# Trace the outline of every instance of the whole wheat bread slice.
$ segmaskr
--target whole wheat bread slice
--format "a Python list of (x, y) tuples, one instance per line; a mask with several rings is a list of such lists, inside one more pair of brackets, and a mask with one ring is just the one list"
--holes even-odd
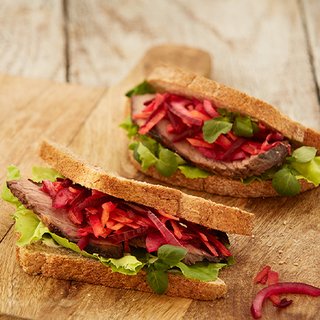
[[(200, 99), (207, 99), (213, 102), (216, 106), (247, 115), (255, 119), (262, 121), (270, 127), (280, 132), (285, 136), (299, 145), (312, 146), (320, 150), (320, 133), (312, 129), (307, 128), (296, 122), (290, 119), (275, 108), (267, 103), (232, 88), (226, 86), (204, 77), (181, 69), (166, 66), (162, 66), (153, 70), (146, 79), (158, 92), (169, 92), (189, 97), (194, 97)], [(140, 165), (131, 155), (130, 159), (137, 169), (145, 174), (165, 183), (173, 185), (220, 195), (226, 195), (238, 197), (271, 197), (280, 195), (274, 189), (270, 180), (262, 181), (254, 181), (246, 185), (239, 180), (227, 178), (217, 175), (213, 175), (206, 178), (192, 179), (187, 178), (178, 170), (170, 177), (165, 177), (158, 173), (156, 169), (153, 167), (143, 171)], [(305, 180), (299, 180), (302, 192), (315, 188), (313, 184), (309, 183)]]
[(269, 104), (235, 89), (231, 88), (199, 75), (178, 68), (174, 68), (165, 66), (161, 66), (153, 70), (147, 78), (147, 81), (159, 92), (169, 92), (189, 97), (193, 97), (201, 100), (206, 99), (211, 100), (218, 108), (225, 108), (233, 112), (237, 112), (244, 115), (248, 115), (254, 119), (260, 120), (268, 126), (280, 132), (289, 139), (300, 144), (314, 147), (320, 151), (320, 133), (312, 129), (306, 127), (292, 120), (282, 113), (277, 109)]
[(204, 226), (229, 233), (234, 233), (248, 235), (252, 233), (254, 215), (250, 213), (235, 207), (231, 207), (186, 194), (178, 190), (166, 187), (128, 179), (116, 176), (108, 173), (97, 167), (88, 164), (67, 149), (55, 143), (45, 141), (41, 144), (40, 151), (40, 157), (60, 173), (74, 182), (91, 189), (95, 189), (121, 199), (138, 203), (157, 209), (163, 210), (173, 215)]
[[(138, 170), (149, 176), (167, 184), (169, 184), (180, 187), (184, 187), (193, 190), (202, 191), (218, 195), (229, 196), (244, 198), (271, 197), (280, 196), (272, 186), (271, 180), (259, 181), (257, 180), (250, 183), (246, 184), (238, 180), (231, 179), (216, 175), (213, 175), (206, 178), (200, 178), (192, 179), (186, 178), (178, 169), (171, 177), (163, 177), (153, 166), (146, 170), (143, 170), (138, 162), (132, 157), (130, 157), (131, 161)], [(314, 184), (309, 183), (305, 180), (298, 180), (300, 184), (302, 192), (315, 188)]]
[[(153, 292), (146, 281), (146, 274), (143, 269), (136, 276), (128, 276), (118, 273), (112, 272), (111, 268), (105, 266), (93, 259), (83, 257), (80, 255), (64, 248), (54, 248), (38, 242), (24, 247), (17, 247), (17, 258), (23, 270), (30, 275), (41, 275), (58, 279), (79, 281), (116, 288), (137, 290), (147, 292)], [(204, 282), (188, 279), (182, 276), (174, 274), (169, 274), (169, 285), (165, 295), (204, 300), (212, 300), (224, 296), (227, 291), (226, 284), (219, 277), (216, 281), (208, 282)]]

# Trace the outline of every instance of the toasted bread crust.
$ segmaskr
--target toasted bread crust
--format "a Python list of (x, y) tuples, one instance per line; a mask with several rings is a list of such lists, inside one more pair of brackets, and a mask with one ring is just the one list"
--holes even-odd
[(239, 91), (221, 84), (209, 79), (181, 69), (164, 66), (156, 68), (148, 77), (147, 80), (158, 92), (169, 92), (195, 98), (211, 100), (216, 106), (228, 109), (233, 112), (238, 112), (263, 122), (270, 127), (280, 132), (286, 137), (295, 142), (305, 145), (314, 147), (320, 150), (320, 133), (312, 129), (306, 127), (290, 119), (275, 108), (269, 104)]
[[(245, 184), (238, 180), (231, 179), (220, 176), (214, 175), (204, 178), (191, 179), (187, 178), (178, 170), (170, 177), (164, 177), (153, 167), (151, 167), (147, 170), (143, 170), (138, 162), (131, 157), (130, 158), (134, 165), (139, 171), (162, 182), (176, 186), (185, 187), (192, 190), (203, 191), (214, 194), (244, 198), (271, 197), (280, 196), (272, 186), (271, 180), (261, 181), (254, 181), (248, 184)], [(309, 183), (305, 180), (299, 180), (302, 192), (315, 188), (314, 184)]]
[[(104, 266), (99, 262), (89, 258), (85, 258), (69, 250), (62, 248), (52, 248), (38, 242), (24, 247), (17, 247), (17, 257), (20, 265), (25, 272), (32, 275), (41, 275), (58, 279), (70, 280), (74, 280), (116, 288), (138, 290), (136, 291), (153, 292), (146, 281), (146, 273), (142, 270), (135, 276), (129, 276), (118, 273), (113, 273), (109, 267)], [(169, 286), (166, 295), (203, 300), (212, 300), (224, 296), (227, 290), (225, 283), (221, 279), (211, 282), (204, 282), (188, 279), (182, 276), (178, 275), (169, 274)]]
[(238, 208), (226, 206), (185, 194), (178, 190), (166, 187), (114, 176), (105, 172), (100, 168), (89, 165), (66, 149), (61, 146), (50, 142), (44, 141), (41, 146), (40, 151), (40, 156), (60, 173), (71, 180), (88, 188), (92, 188), (124, 200), (138, 203), (158, 209), (162, 209), (169, 213), (185, 219), (191, 222), (198, 223), (210, 228), (219, 230), (230, 233), (235, 233), (249, 235), (252, 233), (254, 215)]

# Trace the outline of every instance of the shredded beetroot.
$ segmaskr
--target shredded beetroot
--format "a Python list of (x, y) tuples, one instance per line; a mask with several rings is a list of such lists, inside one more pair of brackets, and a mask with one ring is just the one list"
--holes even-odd
[[(307, 284), (302, 283), (288, 282), (282, 282), (284, 283), (279, 283), (271, 285), (259, 291), (254, 300), (251, 307), (251, 312), (254, 319), (259, 319), (262, 315), (262, 310), (263, 302), (269, 297), (273, 295), (279, 295), (288, 293), (297, 294), (304, 294), (317, 297), (320, 296), (320, 288), (315, 287)], [(280, 302), (280, 307), (285, 307), (293, 303), (285, 299)]]
[(78, 246), (80, 250), (84, 250), (86, 246), (87, 246), (89, 242), (89, 237), (87, 236), (85, 236), (81, 238), (80, 239), (77, 243)]
[(266, 284), (266, 283), (268, 279), (268, 274), (271, 269), (271, 267), (267, 265), (268, 266), (266, 266), (258, 273), (254, 279), (254, 283), (257, 283)]
[[(223, 240), (219, 241), (218, 236), (215, 231), (209, 230), (186, 221), (181, 221), (180, 218), (162, 210), (157, 210), (131, 203), (112, 197), (97, 190), (89, 190), (79, 185), (73, 184), (69, 179), (58, 179), (54, 182), (44, 181), (40, 189), (51, 197), (53, 206), (59, 213), (59, 209), (67, 210), (70, 221), (77, 227), (78, 245), (81, 250), (85, 249), (91, 239), (105, 239), (110, 242), (116, 244), (123, 243), (124, 249), (128, 252), (130, 245), (129, 240), (139, 237), (144, 241), (148, 252), (155, 252), (162, 244), (169, 244), (177, 246), (191, 245), (195, 248), (208, 254), (223, 258), (229, 256), (229, 252), (225, 246)], [(205, 242), (200, 240), (205, 238)]]
[(155, 226), (159, 231), (165, 239), (169, 245), (170, 244), (176, 246), (182, 246), (181, 244), (176, 238), (173, 234), (165, 225), (155, 214), (150, 211), (148, 212), (148, 216)]
[[(203, 139), (201, 132), (204, 122), (216, 118), (220, 116), (215, 105), (210, 101), (205, 99), (201, 102), (199, 100), (167, 93), (162, 94), (158, 93), (151, 100), (144, 102), (144, 108), (140, 114), (134, 114), (133, 118), (137, 120), (142, 120), (142, 125), (140, 122), (139, 134), (146, 134), (164, 118), (169, 122), (167, 126), (167, 132), (172, 135), (173, 142), (184, 141), (189, 143), (201, 153), (205, 156), (212, 159), (226, 161), (232, 161), (241, 160), (251, 156), (260, 154), (265, 152), (279, 144), (285, 138), (279, 133), (273, 131), (260, 122), (256, 122), (259, 131), (254, 134), (252, 138), (243, 138), (237, 136), (231, 131), (226, 134), (221, 134), (215, 142), (209, 143)], [(135, 104), (137, 98), (133, 97), (133, 101)]]

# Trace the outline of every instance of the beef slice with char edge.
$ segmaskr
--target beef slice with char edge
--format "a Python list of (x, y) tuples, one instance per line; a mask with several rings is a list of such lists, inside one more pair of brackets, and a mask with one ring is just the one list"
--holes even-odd
[[(40, 190), (38, 185), (29, 180), (22, 179), (20, 180), (7, 181), (7, 186), (25, 207), (33, 211), (49, 229), (52, 232), (60, 236), (67, 238), (69, 241), (76, 242), (80, 239), (77, 231), (79, 227), (69, 220), (68, 211), (64, 209), (56, 209), (52, 207), (52, 200), (49, 195)], [(89, 239), (89, 243), (86, 249), (86, 251), (93, 253), (97, 253), (105, 257), (120, 258), (123, 254), (123, 248), (121, 244), (115, 245), (102, 238), (100, 239)]]

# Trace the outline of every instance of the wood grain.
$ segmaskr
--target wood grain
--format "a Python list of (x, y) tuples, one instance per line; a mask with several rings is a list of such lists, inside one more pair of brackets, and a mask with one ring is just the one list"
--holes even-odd
[[(18, 165), (21, 169), (30, 172), (30, 167), (38, 162), (37, 150), (40, 139), (46, 136), (50, 136), (56, 140), (62, 142), (71, 141), (79, 130), (82, 124), (89, 115), (97, 102), (105, 90), (104, 88), (98, 89), (87, 89), (74, 85), (66, 86), (62, 84), (53, 84), (46, 80), (25, 80), (21, 78), (16, 78), (8, 76), (3, 76), (0, 88), (0, 109), (5, 111), (0, 116), (2, 124), (0, 135), (0, 150), (2, 150), (0, 161), (0, 167), (3, 169), (0, 174), (1, 183), (4, 179), (5, 175), (5, 168), (10, 164)], [(12, 223), (8, 215), (4, 215), (0, 222), (0, 241)]]
[(7, 0), (1, 0), (0, 21), (1, 26), (0, 35), (0, 70), (10, 74), (24, 76), (41, 77), (61, 81), (65, 81), (65, 48), (64, 25), (62, 1), (50, 0), (34, 0), (30, 1), (20, 0), (15, 1)]
[(316, 0), (303, 0), (301, 7), (304, 14), (307, 35), (307, 44), (309, 52), (311, 67), (313, 68), (314, 76), (314, 80), (316, 83), (318, 98), (320, 102), (320, 92), (319, 88), (320, 84), (320, 40), (319, 36), (320, 28), (320, 2)]

